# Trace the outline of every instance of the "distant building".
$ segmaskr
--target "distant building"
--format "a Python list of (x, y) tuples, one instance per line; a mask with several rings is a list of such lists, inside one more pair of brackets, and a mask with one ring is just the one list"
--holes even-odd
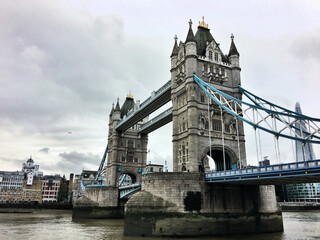
[(34, 177), (32, 184), (33, 185), (28, 184), (28, 178), (24, 179), (23, 184), (23, 186), (20, 201), (25, 202), (31, 202), (42, 203), (42, 193), (41, 189), (42, 185), (42, 181), (40, 178), (36, 177)]
[[(320, 183), (304, 183), (302, 184), (288, 184), (283, 188), (286, 193), (285, 195), (287, 199), (284, 200), (294, 202), (320, 202)], [(315, 156), (312, 144), (307, 142), (304, 147), (300, 141), (295, 141), (296, 149), (296, 162), (311, 160), (315, 159)], [(308, 132), (305, 123), (302, 121), (295, 124), (297, 134), (301, 134), (301, 131), (305, 131)], [(299, 103), (296, 103), (295, 109), (297, 113), (302, 114), (301, 108)]]
[(62, 177), (58, 174), (54, 175), (47, 175), (43, 176), (42, 181), (42, 201), (45, 202), (57, 202), (58, 193), (60, 185), (60, 181)]
[(22, 170), (24, 172), (27, 177), (27, 185), (32, 185), (33, 179), (35, 177), (40, 177), (44, 174), (41, 172), (39, 172), (39, 165), (34, 165), (34, 160), (30, 157), (27, 161), (26, 163), (23, 163)]
[(164, 165), (157, 164), (153, 164), (149, 163), (146, 167), (146, 169), (145, 167), (146, 172), (150, 173), (155, 172), (163, 172), (164, 166)]
[(23, 181), (24, 177), (24, 173), (20, 171), (0, 171), (0, 189), (22, 189)]
[(259, 162), (259, 167), (269, 166), (270, 164), (270, 160), (267, 159), (267, 157), (264, 157), (264, 160), (260, 161)]

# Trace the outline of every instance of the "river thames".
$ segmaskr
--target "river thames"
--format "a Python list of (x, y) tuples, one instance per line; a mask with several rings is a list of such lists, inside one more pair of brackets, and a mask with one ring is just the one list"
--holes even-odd
[[(156, 238), (145, 238), (123, 237), (123, 220), (80, 220), (72, 221), (71, 211), (46, 211), (38, 213), (0, 213), (0, 239), (6, 240), (11, 239), (22, 239), (24, 240), (31, 239), (106, 239), (118, 240), (122, 239), (133, 240), (142, 239), (147, 240)], [(244, 235), (211, 237), (202, 237), (196, 239), (215, 240), (238, 239), (248, 239), (277, 240), (320, 239), (320, 211), (315, 211), (311, 212), (283, 212), (284, 226), (284, 233)], [(192, 238), (184, 238), (187, 239), (194, 239)]]

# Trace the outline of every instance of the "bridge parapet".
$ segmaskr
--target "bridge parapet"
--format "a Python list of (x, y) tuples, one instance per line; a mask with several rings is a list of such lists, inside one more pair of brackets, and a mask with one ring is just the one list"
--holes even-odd
[(314, 182), (320, 182), (320, 160), (313, 160), (297, 162), (279, 164), (260, 167), (251, 168), (247, 168), (232, 170), (212, 172), (207, 172), (204, 179), (208, 182), (217, 183), (225, 183), (229, 182), (247, 184), (257, 184), (259, 181), (261, 185), (266, 184), (275, 184), (269, 181), (277, 181), (280, 185), (282, 180), (284, 184), (285, 183), (291, 183)]

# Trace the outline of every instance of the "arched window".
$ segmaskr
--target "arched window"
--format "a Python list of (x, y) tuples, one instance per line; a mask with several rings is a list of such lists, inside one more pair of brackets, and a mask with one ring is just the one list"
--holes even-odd
[(209, 51), (209, 59), (212, 60), (213, 56), (213, 55), (212, 51)]
[(218, 61), (219, 57), (218, 58), (218, 53), (214, 53), (214, 60), (217, 61)]
[(203, 103), (205, 103), (205, 98), (204, 94), (201, 94), (200, 98), (200, 102)]

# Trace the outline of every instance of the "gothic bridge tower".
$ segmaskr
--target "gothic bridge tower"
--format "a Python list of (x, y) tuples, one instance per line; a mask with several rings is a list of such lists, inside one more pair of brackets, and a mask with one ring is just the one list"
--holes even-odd
[(119, 121), (125, 117), (127, 113), (137, 107), (134, 101), (133, 97), (131, 93), (127, 95), (126, 99), (121, 108), (119, 104), (119, 98), (115, 108), (113, 106), (109, 118), (108, 150), (107, 163), (105, 169), (107, 175), (106, 179), (106, 183), (108, 186), (117, 187), (119, 183), (119, 179), (122, 174), (126, 174), (130, 176), (133, 182), (141, 182), (142, 172), (146, 165), (147, 153), (148, 135), (144, 134), (142, 135), (138, 133), (139, 126), (144, 123), (146, 119), (141, 121), (124, 132), (117, 131), (115, 128)]
[(242, 95), (237, 88), (240, 83), (240, 77), (239, 54), (235, 45), (233, 35), (231, 35), (231, 44), (228, 56), (224, 55), (219, 45), (213, 37), (208, 26), (204, 21), (200, 22), (196, 34), (193, 33), (191, 19), (189, 25), (189, 30), (185, 42), (177, 43), (177, 37), (175, 37), (174, 47), (171, 56), (171, 71), (172, 89), (171, 95), (173, 107), (173, 171), (179, 171), (196, 172), (203, 171), (208, 165), (207, 155), (211, 155), (215, 162), (217, 170), (230, 169), (240, 165), (245, 167), (246, 163), (245, 143), (243, 125), (242, 121), (237, 121), (232, 115), (223, 110), (210, 99), (208, 107), (208, 98), (200, 87), (194, 82), (193, 77), (194, 73), (203, 80), (219, 90), (239, 99), (241, 99)]

